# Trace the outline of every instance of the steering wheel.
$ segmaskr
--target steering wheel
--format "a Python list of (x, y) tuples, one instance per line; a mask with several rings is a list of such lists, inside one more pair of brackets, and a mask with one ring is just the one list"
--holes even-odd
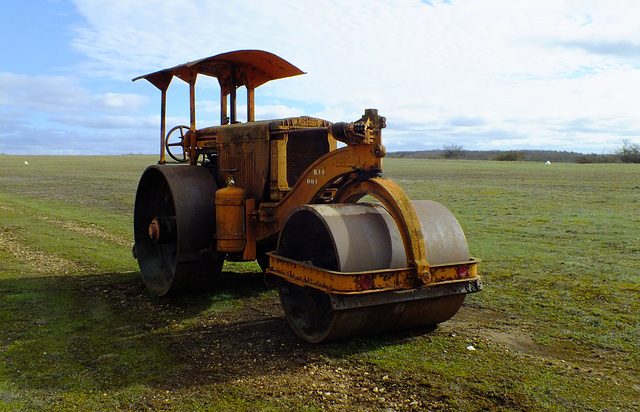
[[(186, 154), (183, 144), (185, 134), (191, 129), (187, 126), (183, 125), (179, 125), (172, 128), (167, 134), (165, 142), (165, 147), (167, 152), (171, 158), (178, 162), (183, 163), (188, 161)], [(181, 158), (174, 155), (171, 150), (171, 147), (182, 147), (182, 156)], [(170, 142), (172, 134), (177, 131), (179, 131), (179, 137), (177, 132), (176, 137), (179, 141), (171, 143)]]

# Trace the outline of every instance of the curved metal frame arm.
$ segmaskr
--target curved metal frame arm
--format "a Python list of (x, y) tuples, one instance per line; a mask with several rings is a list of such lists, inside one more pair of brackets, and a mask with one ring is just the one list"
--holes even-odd
[(374, 144), (349, 146), (327, 153), (311, 165), (296, 183), (290, 192), (277, 204), (262, 203), (260, 207), (261, 220), (275, 223), (259, 237), (265, 237), (277, 233), (288, 215), (297, 206), (303, 204), (316, 203), (329, 186), (341, 178), (346, 179), (334, 197), (332, 202), (345, 203), (355, 202), (366, 195), (371, 195), (380, 201), (387, 209), (398, 226), (403, 240), (408, 264), (415, 269), (415, 275), (406, 282), (413, 283), (419, 280), (426, 284), (431, 282), (432, 278), (427, 260), (425, 243), (419, 218), (408, 196), (397, 184), (392, 181), (377, 177), (360, 180), (348, 177), (354, 172), (368, 172), (374, 174), (381, 172), (381, 159), (384, 155), (384, 147)]
[[(381, 172), (381, 158), (385, 153), (381, 145), (355, 145), (341, 148), (327, 153), (311, 165), (298, 180), (287, 195), (277, 203), (261, 203), (260, 208), (261, 220), (278, 222), (282, 223), (293, 209), (302, 204), (316, 203), (329, 186), (341, 178), (353, 172), (376, 173)], [(267, 228), (259, 237), (263, 238), (275, 234), (279, 229), (279, 223), (274, 227)]]
[[(425, 242), (419, 218), (408, 195), (393, 181), (381, 178), (372, 178), (364, 181), (353, 180), (344, 185), (334, 197), (333, 202), (340, 203), (354, 203), (366, 195), (372, 196), (379, 200), (388, 211), (396, 223), (401, 234), (405, 249), (406, 256), (409, 266), (415, 268), (415, 274), (414, 281), (419, 279), (426, 284), (431, 282), (431, 275), (427, 259)], [(410, 287), (415, 285), (406, 285)]]

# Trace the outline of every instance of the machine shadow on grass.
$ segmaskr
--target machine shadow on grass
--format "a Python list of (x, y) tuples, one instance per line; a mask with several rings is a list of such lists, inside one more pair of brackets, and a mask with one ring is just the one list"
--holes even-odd
[(385, 334), (372, 338), (358, 338), (316, 345), (305, 342), (294, 334), (284, 318), (276, 291), (265, 286), (260, 272), (243, 274), (223, 272), (222, 289), (169, 297), (156, 297), (147, 291), (137, 272), (89, 275), (24, 277), (0, 280), (0, 298), (4, 301), (0, 316), (4, 331), (0, 341), (4, 380), (21, 389), (74, 390), (110, 390), (138, 385), (161, 388), (184, 387), (199, 384), (218, 384), (281, 372), (293, 372), (322, 357), (337, 357), (370, 350), (380, 346), (397, 344), (427, 330)]

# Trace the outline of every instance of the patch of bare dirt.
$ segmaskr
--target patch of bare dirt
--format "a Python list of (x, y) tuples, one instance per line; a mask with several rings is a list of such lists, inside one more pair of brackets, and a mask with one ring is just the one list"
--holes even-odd
[[(89, 237), (101, 239), (121, 246), (131, 247), (133, 240), (129, 237), (116, 235), (95, 224), (89, 223), (82, 223), (75, 221), (63, 220), (37, 214), (32, 214), (35, 219), (41, 220), (63, 229), (84, 235)], [(4, 210), (16, 213), (21, 212), (16, 208), (9, 205), (0, 203), (0, 210)]]
[(262, 400), (280, 405), (284, 411), (289, 406), (304, 404), (330, 411), (397, 411), (448, 410), (446, 400), (433, 395), (427, 377), (418, 377), (408, 374), (392, 374), (367, 361), (340, 360), (328, 354), (342, 343), (316, 344), (306, 343), (294, 334), (287, 324), (277, 298), (272, 296), (252, 299), (249, 306), (205, 318), (199, 324), (174, 338), (173, 348), (184, 367), (171, 379), (171, 383), (160, 396), (172, 404), (171, 397), (182, 397), (195, 388), (206, 392), (208, 386), (224, 383), (239, 387), (249, 394), (253, 400)]
[(10, 228), (4, 228), (0, 227), (0, 249), (7, 253), (17, 260), (25, 264), (34, 271), (39, 273), (58, 274), (84, 273), (91, 269), (74, 261), (63, 258), (59, 256), (41, 251), (31, 249), (23, 244)]
[(569, 341), (550, 344), (543, 344), (536, 342), (532, 331), (535, 326), (527, 325), (516, 319), (511, 319), (501, 312), (484, 309), (471, 308), (463, 306), (455, 317), (439, 325), (439, 330), (451, 334), (460, 333), (479, 341), (488, 341), (501, 347), (506, 351), (516, 355), (526, 357), (545, 365), (553, 365), (559, 369), (573, 370), (600, 376), (603, 381), (607, 380), (616, 385), (615, 374), (621, 370), (622, 362), (619, 355), (611, 351), (594, 349), (586, 353), (574, 343)]
[(101, 227), (97, 225), (64, 220), (55, 219), (44, 216), (38, 216), (38, 219), (43, 220), (54, 225), (66, 230), (81, 234), (89, 237), (101, 239), (121, 246), (131, 247), (133, 241), (131, 238), (122, 236), (117, 236)]
[[(247, 307), (208, 318), (174, 342), (176, 353), (183, 358), (187, 369), (180, 372), (173, 380), (177, 387), (205, 387), (210, 384), (224, 382), (244, 388), (255, 399), (279, 403), (284, 409), (293, 402), (301, 402), (330, 411), (384, 411), (451, 410), (450, 403), (440, 389), (432, 387), (427, 376), (401, 372), (391, 373), (366, 360), (339, 360), (329, 354), (341, 342), (316, 345), (304, 342), (293, 333), (287, 324), (277, 299), (271, 296), (251, 300)], [(563, 348), (537, 344), (526, 329), (512, 323), (502, 313), (481, 309), (463, 307), (455, 317), (439, 326), (433, 333), (447, 334), (481, 342), (490, 341), (517, 356), (527, 356), (547, 365), (601, 374), (604, 380), (605, 371), (594, 371), (578, 361), (579, 355), (571, 355)], [(398, 342), (413, 335), (400, 332)]]

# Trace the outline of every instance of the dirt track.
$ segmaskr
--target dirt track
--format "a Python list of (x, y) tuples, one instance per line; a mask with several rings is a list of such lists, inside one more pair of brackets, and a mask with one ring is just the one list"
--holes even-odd
[[(358, 360), (357, 353), (348, 360), (334, 356), (339, 351), (344, 352), (345, 341), (325, 344), (310, 344), (297, 337), (288, 326), (276, 296), (271, 295), (251, 299), (247, 306), (220, 314), (200, 318), (199, 323), (175, 336), (172, 347), (184, 366), (165, 386), (167, 391), (145, 406), (152, 410), (171, 410), (172, 397), (185, 397), (192, 391), (205, 391), (208, 386), (228, 383), (250, 394), (252, 401), (267, 401), (287, 410), (288, 406), (304, 404), (332, 411), (362, 411), (449, 410), (446, 395), (433, 388), (427, 376), (409, 372), (389, 373), (366, 359)], [(461, 334), (472, 334), (481, 318), (471, 314), (471, 310), (463, 307), (454, 319), (434, 330), (416, 330), (383, 335), (380, 344), (399, 343), (426, 334), (444, 334), (460, 338)]]
[[(289, 406), (302, 404), (330, 411), (382, 411), (429, 410), (448, 411), (453, 410), (448, 399), (452, 396), (430, 382), (431, 376), (410, 371), (390, 373), (364, 357), (360, 360), (355, 352), (347, 360), (334, 354), (345, 352), (345, 341), (325, 344), (309, 344), (297, 337), (288, 326), (276, 296), (268, 296), (251, 299), (250, 305), (218, 315), (203, 318), (199, 324), (179, 336), (172, 345), (186, 367), (176, 374), (159, 400), (148, 405), (153, 410), (171, 410), (172, 397), (182, 397), (193, 391), (206, 390), (208, 386), (228, 383), (251, 395), (251, 401), (266, 401), (288, 411)], [(490, 343), (520, 356), (525, 356), (546, 365), (553, 363), (559, 367), (604, 375), (607, 371), (599, 371), (595, 364), (588, 365), (567, 352), (535, 344), (525, 328), (511, 323), (501, 314), (464, 306), (454, 318), (431, 330), (417, 330), (386, 334), (380, 337), (380, 345), (398, 344), (423, 336), (445, 336), (449, 339)], [(514, 398), (506, 397), (491, 401), (496, 409), (529, 410), (525, 404), (514, 404)], [(478, 398), (479, 404), (486, 403), (486, 399)]]
[[(326, 410), (414, 410), (437, 409), (445, 403), (431, 398), (425, 390), (430, 386), (427, 379), (408, 376), (390, 376), (368, 362), (341, 361), (329, 360), (327, 355), (338, 343), (319, 345), (308, 344), (296, 336), (287, 325), (278, 302), (272, 298), (252, 302), (260, 304), (209, 319), (187, 337), (182, 337), (176, 344), (176, 351), (182, 354), (191, 371), (188, 376), (176, 376), (176, 389), (180, 388), (205, 386), (210, 383), (230, 382), (249, 389), (255, 399), (276, 401), (284, 406), (290, 401), (306, 399)], [(411, 337), (405, 333), (397, 336), (399, 340)]]

